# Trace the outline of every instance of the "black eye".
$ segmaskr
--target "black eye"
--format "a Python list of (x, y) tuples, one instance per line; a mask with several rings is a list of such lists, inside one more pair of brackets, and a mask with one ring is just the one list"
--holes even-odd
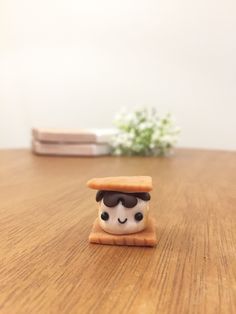
[(139, 212), (134, 215), (136, 216), (134, 216), (136, 221), (141, 221), (143, 218), (143, 214), (140, 212)]
[(107, 221), (109, 218), (109, 214), (106, 212), (102, 212), (101, 217), (102, 220)]

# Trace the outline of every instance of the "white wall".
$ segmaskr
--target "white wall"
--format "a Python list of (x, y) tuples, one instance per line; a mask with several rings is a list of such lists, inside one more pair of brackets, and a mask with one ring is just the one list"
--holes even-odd
[(29, 131), (32, 126), (73, 127), (110, 126), (113, 115), (122, 106), (150, 105), (159, 108), (160, 112), (172, 111), (182, 129), (181, 146), (236, 149), (236, 0), (177, 0), (147, 0), (143, 1), (135, 0), (95, 0), (91, 1), (71, 0), (0, 0), (0, 147), (15, 147), (28, 146), (30, 138)]

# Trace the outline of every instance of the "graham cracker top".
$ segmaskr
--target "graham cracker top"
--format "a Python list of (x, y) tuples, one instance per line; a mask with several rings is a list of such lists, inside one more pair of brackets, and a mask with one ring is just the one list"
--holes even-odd
[(152, 178), (149, 176), (116, 176), (118, 177), (113, 177), (95, 178), (91, 179), (87, 182), (87, 186), (92, 189), (100, 190), (115, 191), (125, 192), (129, 193), (136, 192), (150, 192), (152, 189)]

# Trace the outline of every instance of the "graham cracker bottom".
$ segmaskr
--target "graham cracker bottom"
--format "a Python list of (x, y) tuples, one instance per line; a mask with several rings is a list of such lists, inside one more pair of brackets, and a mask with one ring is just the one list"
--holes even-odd
[(149, 218), (148, 223), (146, 229), (140, 232), (132, 234), (120, 235), (116, 235), (110, 234), (106, 232), (99, 226), (98, 219), (95, 220), (92, 230), (89, 236), (89, 242), (92, 243), (111, 245), (115, 245), (138, 246), (147, 246), (152, 247), (156, 246), (157, 242), (156, 233), (155, 223), (155, 219), (153, 218)]

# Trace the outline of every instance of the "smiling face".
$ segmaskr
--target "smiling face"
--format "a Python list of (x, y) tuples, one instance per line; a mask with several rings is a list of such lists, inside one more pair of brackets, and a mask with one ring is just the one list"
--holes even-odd
[(127, 234), (136, 233), (141, 231), (146, 228), (147, 223), (149, 208), (149, 197), (144, 197), (145, 200), (128, 193), (110, 192), (106, 192), (105, 196), (97, 197), (97, 201), (99, 202), (99, 206), (98, 219), (100, 227), (105, 231), (112, 234)]

